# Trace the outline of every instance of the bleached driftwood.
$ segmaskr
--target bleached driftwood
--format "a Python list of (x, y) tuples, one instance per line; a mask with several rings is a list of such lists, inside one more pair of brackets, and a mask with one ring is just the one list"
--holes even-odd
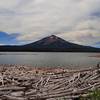
[(44, 69), (40, 69), (23, 66), (6, 65), (2, 65), (0, 71), (0, 99), (5, 98), (3, 99), (12, 100), (44, 100), (52, 98), (64, 97), (65, 95), (66, 99), (72, 99), (77, 98), (80, 96), (84, 96), (88, 95), (88, 91), (91, 91), (97, 88), (100, 88), (100, 73), (98, 72), (100, 69), (96, 67), (87, 69), (79, 70), (68, 70), (63, 68), (63, 70), (61, 69), (53, 69), (53, 70), (45, 68)]

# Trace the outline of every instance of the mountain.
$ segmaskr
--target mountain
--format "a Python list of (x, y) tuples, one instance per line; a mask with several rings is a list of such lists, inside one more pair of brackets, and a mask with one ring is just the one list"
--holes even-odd
[(61, 38), (54, 35), (50, 35), (52, 36), (46, 37), (38, 41), (28, 44), (20, 46), (0, 46), (0, 51), (24, 51), (39, 52), (100, 52), (100, 48), (96, 48), (88, 46), (84, 46), (73, 43), (68, 42)]

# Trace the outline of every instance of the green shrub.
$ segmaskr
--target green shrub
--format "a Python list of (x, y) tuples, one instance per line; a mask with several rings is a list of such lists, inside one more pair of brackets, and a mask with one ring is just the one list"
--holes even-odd
[(100, 90), (98, 89), (94, 90), (95, 91), (90, 92), (88, 96), (83, 98), (84, 97), (80, 97), (80, 100), (100, 100)]

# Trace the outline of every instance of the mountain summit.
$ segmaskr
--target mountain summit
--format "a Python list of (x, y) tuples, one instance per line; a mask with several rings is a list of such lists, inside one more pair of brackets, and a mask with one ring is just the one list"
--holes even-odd
[(52, 35), (48, 37), (46, 37), (34, 43), (41, 43), (41, 45), (48, 45), (54, 43), (60, 39), (61, 38), (56, 37), (58, 36)]
[(31, 51), (35, 50), (36, 51), (41, 51), (46, 52), (44, 51), (51, 52), (68, 52), (66, 51), (71, 52), (82, 52), (80, 51), (84, 52), (91, 51), (96, 51), (100, 50), (100, 49), (95, 48), (87, 46), (84, 46), (73, 43), (71, 43), (61, 38), (54, 35), (53, 35), (46, 37), (38, 41), (25, 45), (24, 46), (25, 49), (26, 47), (30, 49), (27, 50)]
[(57, 47), (58, 43), (62, 44), (61, 43), (67, 42), (66, 41), (54, 35), (53, 35), (46, 37), (40, 40), (30, 44), (25, 45), (27, 46), (31, 45), (32, 46), (36, 45), (35, 46), (37, 45), (42, 46), (47, 46), (47, 47), (51, 45), (54, 45), (54, 43)]
[(42, 39), (32, 43), (20, 46), (0, 46), (0, 51), (24, 51), (39, 52), (100, 52), (100, 49), (99, 48), (95, 48), (87, 46), (80, 45), (73, 43), (67, 41), (61, 38), (54, 35), (52, 35), (47, 37), (46, 37)]

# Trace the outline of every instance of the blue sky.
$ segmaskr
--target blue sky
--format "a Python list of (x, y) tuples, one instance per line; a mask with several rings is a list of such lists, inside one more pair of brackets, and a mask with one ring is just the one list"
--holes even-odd
[(6, 33), (1, 31), (0, 34), (0, 45), (6, 45), (4, 44), (8, 45), (12, 44), (10, 45), (19, 44), (20, 44), (18, 40), (17, 42), (16, 36), (17, 38), (18, 34), (12, 34), (10, 35)]
[(38, 40), (46, 36), (51, 35), (53, 34), (63, 38), (68, 41), (84, 45), (89, 45), (93, 46), (100, 47), (100, 0), (1, 0), (0, 3), (0, 44), (23, 44)]

